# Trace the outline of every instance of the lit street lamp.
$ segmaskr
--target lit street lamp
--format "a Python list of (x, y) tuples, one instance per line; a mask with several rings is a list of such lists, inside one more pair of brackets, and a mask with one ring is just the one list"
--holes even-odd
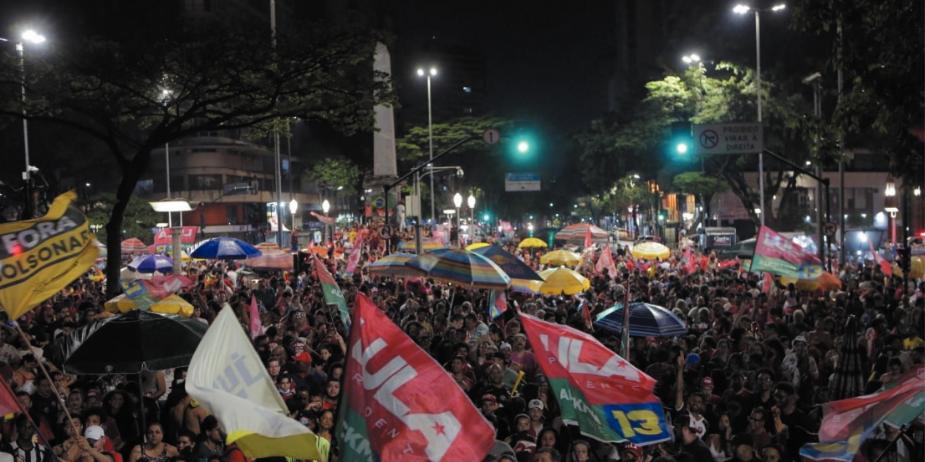
[[(417, 69), (417, 77), (426, 77), (427, 91), (428, 125), (428, 145), (430, 162), (429, 167), (433, 169), (433, 143), (432, 120), (431, 78), (436, 76), (438, 72), (436, 67), (432, 66), (426, 71), (422, 66)], [(433, 174), (431, 175), (430, 182), (431, 221), (435, 223), (434, 180)]]
[(463, 196), (459, 193), (455, 193), (453, 197), (453, 201), (456, 211), (455, 215), (457, 219), (456, 221), (457, 235), (457, 246), (460, 246), (459, 229), (460, 222), (459, 211), (461, 207), (463, 202)]
[[(24, 143), (24, 154), (25, 168), (22, 174), (24, 182), (24, 196), (23, 218), (28, 219), (33, 218), (33, 204), (31, 186), (31, 173), (33, 170), (30, 165), (30, 161), (27, 114), (26, 105), (27, 100), (26, 89), (26, 76), (24, 51), (25, 47), (25, 43), (40, 45), (46, 41), (46, 37), (32, 29), (26, 29), (21, 34), (20, 39), (15, 46), (20, 58), (20, 84), (22, 109), (21, 107)], [(0, 38), (0, 41), (9, 42), (7, 38)]]
[(470, 210), (470, 216), (473, 222), (474, 222), (474, 210), (476, 203), (476, 199), (474, 195), (470, 194), (467, 199), (467, 204)]
[(899, 209), (896, 196), (896, 187), (895, 183), (892, 179), (888, 179), (885, 185), (884, 194), (884, 210), (889, 213), (890, 218), (891, 242), (895, 247), (896, 244), (896, 226), (895, 219)]
[(295, 238), (296, 226), (296, 213), (298, 209), (298, 202), (293, 198), (289, 203), (289, 209), (291, 216), (291, 233), (292, 241), (296, 242)]
[[(322, 207), (322, 211), (325, 216), (327, 216), (329, 211), (330, 211), (330, 202), (326, 199), (324, 199), (321, 206)], [(325, 224), (323, 229), (324, 229), (322, 240), (325, 241), (325, 236), (327, 233), (327, 224)], [(333, 237), (333, 231), (332, 233), (332, 239)]]
[(700, 56), (696, 53), (690, 53), (692, 54), (682, 56), (682, 60), (685, 64), (689, 65), (695, 65), (699, 64), (702, 60)]
[[(166, 213), (179, 212), (182, 218), (182, 212), (187, 212), (193, 210), (188, 201), (182, 200), (174, 200), (169, 197), (165, 200), (149, 202), (154, 211), (160, 213)], [(173, 260), (176, 274), (182, 270), (181, 247), (181, 243), (182, 227), (171, 227), (171, 256)]]
[[(760, 22), (760, 15), (761, 9), (751, 7), (744, 4), (736, 4), (732, 10), (735, 14), (744, 15), (754, 10), (756, 46), (756, 86), (757, 108), (757, 121), (761, 126), (762, 120), (761, 75)], [(763, 152), (759, 151), (758, 155), (759, 183), (759, 207), (763, 212), (765, 203), (764, 196), (764, 181)], [(783, 3), (775, 5), (768, 9), (762, 10), (768, 12), (778, 12), (783, 11), (787, 6)], [(765, 220), (765, 214), (760, 212), (759, 216), (761, 226), (764, 226)]]

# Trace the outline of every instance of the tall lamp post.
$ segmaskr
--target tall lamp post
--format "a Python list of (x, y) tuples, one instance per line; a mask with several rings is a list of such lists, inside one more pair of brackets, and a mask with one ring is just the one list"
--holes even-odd
[[(298, 209), (298, 202), (293, 197), (288, 205), (291, 216), (291, 240), (293, 243), (297, 243), (296, 232), (296, 213)], [(297, 250), (299, 246), (295, 245), (296, 248), (292, 250)]]
[[(25, 60), (24, 52), (26, 43), (35, 44), (41, 44), (46, 41), (46, 37), (32, 29), (26, 29), (21, 34), (20, 39), (15, 46), (19, 55), (21, 100), (22, 106), (21, 110), (23, 131), (24, 161), (25, 166), (22, 176), (24, 183), (24, 199), (23, 218), (28, 219), (33, 218), (33, 206), (31, 182), (31, 173), (28, 131), (28, 125), (26, 104), (27, 102)], [(9, 40), (5, 38), (0, 38), (0, 41), (8, 42)]]
[(895, 248), (896, 244), (896, 216), (899, 210), (896, 194), (896, 187), (895, 183), (892, 179), (888, 179), (885, 185), (884, 194), (884, 210), (889, 213), (890, 221), (890, 229), (891, 243)]
[[(427, 97), (428, 121), (428, 139), (429, 159), (430, 161), (429, 168), (433, 168), (433, 144), (432, 121), (431, 78), (436, 76), (438, 72), (436, 67), (432, 66), (427, 71), (421, 66), (417, 70), (418, 77), (426, 77)], [(435, 223), (434, 178), (431, 174), (430, 181), (430, 195), (431, 217), (432, 223)]]
[[(761, 87), (761, 58), (760, 35), (760, 12), (780, 12), (787, 8), (785, 3), (779, 3), (767, 9), (752, 8), (751, 6), (743, 4), (734, 5), (733, 12), (740, 15), (744, 15), (754, 10), (756, 46), (756, 86), (757, 108), (757, 121), (761, 126), (763, 115), (762, 110)], [(759, 213), (760, 223), (763, 227), (765, 222), (764, 178), (763, 157), (763, 152), (759, 150), (758, 157), (759, 163), (758, 167), (759, 171), (759, 207), (762, 213)]]
[[(323, 214), (327, 217), (328, 213), (330, 210), (330, 202), (326, 199), (324, 199), (322, 203), (322, 210)], [(327, 233), (327, 225), (325, 222), (324, 230), (322, 238), (323, 241), (326, 241), (325, 237)], [(332, 232), (332, 236), (333, 238), (333, 234)]]
[(470, 194), (467, 198), (467, 203), (468, 207), (470, 210), (470, 218), (473, 223), (474, 221), (474, 210), (476, 203), (476, 199), (474, 195)]
[(453, 197), (453, 202), (455, 206), (456, 211), (455, 215), (456, 215), (457, 242), (458, 248), (461, 242), (460, 235), (459, 230), (460, 232), (460, 214), (459, 209), (461, 208), (463, 201), (463, 196), (459, 193), (455, 193)]

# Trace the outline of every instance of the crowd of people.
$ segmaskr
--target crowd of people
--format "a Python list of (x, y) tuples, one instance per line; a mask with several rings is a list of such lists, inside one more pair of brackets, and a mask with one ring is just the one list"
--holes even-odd
[[(872, 392), (924, 361), (925, 284), (904, 292), (899, 278), (886, 278), (875, 264), (851, 261), (840, 268), (841, 290), (803, 291), (791, 286), (763, 287), (761, 275), (719, 264), (712, 255), (707, 266), (689, 275), (679, 254), (644, 270), (621, 245), (613, 245), (616, 277), (594, 271), (597, 250), (590, 250), (578, 270), (591, 279), (591, 288), (578, 296), (545, 296), (508, 290), (511, 309), (496, 319), (489, 317), (489, 291), (456, 287), (426, 278), (371, 277), (365, 267), (413, 236), (372, 227), (355, 227), (336, 236), (347, 249), (362, 238), (363, 252), (359, 267), (351, 276), (344, 276), (347, 252), (335, 252), (335, 244), (311, 257), (323, 260), (351, 304), (356, 292), (363, 292), (416, 342), (443, 366), (495, 428), (497, 440), (507, 444), (489, 458), (495, 461), (797, 461), (800, 447), (817, 439), (823, 403), (842, 396), (833, 379), (845, 354), (857, 354), (863, 388), (856, 393)], [(244, 461), (242, 451), (225, 445), (223, 430), (214, 416), (185, 393), (185, 369), (163, 371), (135, 376), (68, 376), (50, 350), (60, 338), (104, 315), (104, 282), (84, 277), (18, 320), (27, 340), (6, 322), (0, 330), (0, 373), (29, 415), (6, 416), (0, 436), (0, 461), (39, 462), (56, 459), (87, 462)], [(686, 336), (634, 338), (628, 355), (632, 364), (658, 381), (656, 390), (675, 434), (672, 441), (643, 447), (594, 441), (560, 419), (558, 402), (538, 365), (515, 311), (591, 332), (612, 350), (619, 352), (619, 333), (600, 329), (583, 318), (579, 306), (587, 302), (592, 316), (626, 299), (665, 306), (688, 324)], [(179, 293), (196, 308), (192, 316), (207, 324), (227, 302), (247, 327), (251, 298), (257, 299), (265, 332), (253, 342), (292, 417), (333, 443), (332, 460), (337, 460), (336, 415), (342, 388), (347, 335), (335, 308), (325, 304), (320, 284), (310, 271), (266, 273), (249, 285), (230, 275), (240, 268), (233, 262), (192, 262), (186, 270), (195, 283)], [(863, 445), (860, 456), (872, 462), (889, 448), (888, 460), (923, 460), (922, 426), (920, 422), (907, 429), (884, 427)], [(538, 251), (517, 250), (517, 240), (497, 240), (505, 249), (540, 270)], [(37, 368), (40, 361), (51, 371), (51, 381)], [(143, 429), (139, 409), (143, 403), (148, 424)]]

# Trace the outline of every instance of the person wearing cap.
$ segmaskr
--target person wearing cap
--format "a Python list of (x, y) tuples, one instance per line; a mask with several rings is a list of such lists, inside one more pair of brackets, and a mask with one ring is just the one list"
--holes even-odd
[(93, 425), (87, 427), (82, 438), (78, 439), (78, 444), (70, 449), (62, 458), (64, 460), (68, 462), (78, 461), (85, 462), (121, 462), (121, 456), (118, 461), (113, 453), (105, 450), (105, 433), (102, 427), (97, 425)]
[(540, 399), (531, 399), (528, 404), (528, 412), (530, 419), (530, 433), (535, 438), (546, 425), (544, 416), (545, 410), (545, 405)]

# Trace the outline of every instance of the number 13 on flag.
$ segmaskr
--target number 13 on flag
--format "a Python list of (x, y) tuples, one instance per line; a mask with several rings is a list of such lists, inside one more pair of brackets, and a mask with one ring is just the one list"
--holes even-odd
[(664, 440), (671, 437), (670, 428), (667, 424), (662, 406), (658, 401), (650, 403), (626, 404), (604, 406), (605, 415), (611, 428), (627, 440), (635, 444), (644, 444)]

